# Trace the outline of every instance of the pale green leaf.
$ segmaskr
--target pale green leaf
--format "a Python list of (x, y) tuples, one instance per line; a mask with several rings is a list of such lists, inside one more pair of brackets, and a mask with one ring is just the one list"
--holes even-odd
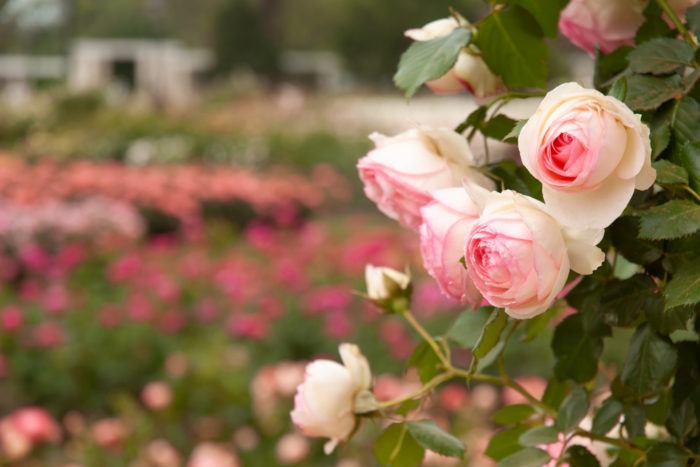
[(460, 440), (452, 435), (445, 432), (431, 420), (423, 420), (419, 421), (410, 421), (406, 423), (408, 430), (416, 441), (424, 448), (435, 452), (444, 456), (462, 458), (464, 457), (465, 450), (464, 443)]
[(455, 63), (462, 48), (468, 44), (471, 38), (471, 32), (465, 28), (457, 28), (446, 36), (427, 41), (416, 41), (402, 54), (397, 72), (394, 76), (394, 84), (405, 92), (406, 97), (411, 97), (424, 82), (438, 78), (446, 73)]

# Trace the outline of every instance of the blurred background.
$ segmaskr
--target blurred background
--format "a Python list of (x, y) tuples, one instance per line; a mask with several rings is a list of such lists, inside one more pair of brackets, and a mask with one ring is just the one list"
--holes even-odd
[[(0, 0), (0, 456), (3, 464), (35, 466), (205, 466), (335, 465), (346, 467), (374, 465), (371, 447), (379, 423), (366, 423), (354, 441), (325, 457), (320, 441), (306, 439), (291, 427), (288, 413), (306, 361), (321, 356), (336, 359), (338, 342), (357, 342), (373, 365), (377, 398), (389, 399), (416, 388), (417, 377), (404, 369), (417, 339), (394, 317), (384, 317), (352, 290), (363, 290), (365, 263), (412, 269), (415, 277), (415, 311), (429, 327), (443, 333), (459, 311), (422, 272), (415, 235), (379, 215), (362, 193), (354, 167), (369, 148), (368, 132), (397, 133), (417, 124), (454, 127), (476, 106), (468, 95), (434, 96), (424, 90), (408, 103), (390, 83), (400, 54), (409, 44), (402, 31), (448, 15), (450, 5), (468, 18), (478, 18), (486, 4), (477, 1), (319, 0)], [(466, 440), (473, 465), (491, 465), (479, 455), (495, 428), (486, 420), (500, 404), (517, 402), (515, 396), (488, 386), (447, 385), (435, 395), (430, 415)], [(546, 375), (551, 362), (544, 346), (514, 346), (520, 357), (512, 373)], [(538, 391), (544, 380), (531, 376), (521, 381)], [(555, 72), (572, 74), (569, 66), (555, 58)], [(440, 465), (450, 462), (433, 454), (425, 462)]]

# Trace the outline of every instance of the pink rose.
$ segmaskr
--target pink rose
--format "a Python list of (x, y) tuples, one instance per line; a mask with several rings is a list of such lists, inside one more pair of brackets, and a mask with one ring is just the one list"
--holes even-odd
[(609, 53), (624, 45), (634, 45), (634, 39), (638, 28), (644, 21), (643, 12), (646, 2), (637, 0), (572, 0), (561, 12), (558, 26), (563, 35), (580, 48), (593, 55), (597, 46), (603, 53)]
[[(462, 49), (454, 66), (446, 73), (440, 77), (425, 83), (434, 93), (454, 93), (466, 89), (477, 97), (485, 97), (495, 94), (502, 89), (503, 83), (488, 67), (479, 54), (478, 50), (471, 45)], [(461, 25), (455, 18), (451, 17), (434, 21), (418, 29), (410, 29), (405, 32), (406, 36), (416, 41), (426, 41), (446, 36), (459, 27), (469, 25), (464, 19)]]
[(330, 453), (340, 441), (347, 440), (353, 432), (356, 424), (355, 413), (370, 411), (374, 399), (369, 390), (371, 383), (371, 374), (368, 362), (357, 346), (345, 343), (340, 345), (339, 350), (343, 364), (328, 360), (315, 360), (307, 366), (304, 382), (298, 387), (294, 402), (294, 408), (291, 414), (292, 420), (306, 436), (331, 438), (324, 447), (325, 453)]
[[(635, 38), (637, 31), (644, 21), (643, 12), (648, 2), (644, 0), (572, 0), (561, 12), (559, 20), (559, 29), (572, 43), (594, 56), (596, 47), (605, 53), (609, 53), (622, 46), (635, 44)], [(682, 19), (688, 6), (695, 4), (698, 0), (670, 0), (669, 4)]]
[(655, 180), (656, 172), (651, 166), (651, 148), (648, 127), (641, 122), (641, 118), (618, 100), (591, 89), (586, 89), (575, 83), (564, 83), (548, 93), (520, 133), (518, 143), (523, 164), (543, 185), (543, 196), (548, 209), (563, 225), (576, 228), (604, 228), (614, 221), (626, 207), (635, 189), (648, 189)]
[(581, 274), (589, 274), (601, 264), (605, 254), (595, 246), (602, 238), (603, 230), (573, 231), (563, 228), (539, 201), (509, 190), (501, 193), (488, 192), (470, 187), (470, 194), (482, 215), (475, 222), (466, 239), (464, 253), (468, 276), (487, 301), (495, 306), (504, 308), (511, 317), (522, 319), (533, 317), (547, 310), (553, 303), (564, 286), (570, 269)]
[(445, 129), (413, 129), (392, 137), (388, 137), (375, 133), (369, 136), (377, 146), (358, 162), (359, 175), (364, 184), (364, 191), (368, 198), (377, 204), (378, 208), (389, 217), (408, 227), (417, 228), (421, 222), (420, 208), (432, 200), (429, 192), (443, 188), (459, 186), (464, 177), (490, 189), (494, 187), (493, 182), (474, 169), (474, 158), (465, 138), (451, 130)]
[(458, 300), (463, 304), (468, 304), (474, 309), (482, 302), (482, 296), (471, 281), (464, 266), (460, 261), (464, 253), (464, 246), (467, 235), (479, 216), (478, 208), (472, 201), (463, 188), (448, 188), (431, 193), (435, 200), (421, 209), (423, 221), (419, 229), (421, 250), (424, 265), (429, 273), (437, 282), (443, 293)]

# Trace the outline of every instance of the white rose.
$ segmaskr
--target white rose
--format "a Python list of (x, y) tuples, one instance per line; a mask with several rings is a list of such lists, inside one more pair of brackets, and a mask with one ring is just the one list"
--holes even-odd
[[(368, 394), (372, 401), (370, 390), (371, 382), (371, 372), (367, 360), (356, 345), (345, 343), (340, 345), (339, 350), (343, 365), (331, 360), (316, 360), (307, 365), (304, 381), (298, 388), (294, 401), (294, 408), (291, 414), (292, 421), (306, 436), (331, 438), (324, 446), (325, 453), (331, 453), (339, 442), (347, 440), (354, 431), (356, 423), (355, 413), (367, 411)], [(362, 408), (356, 407), (356, 399), (366, 403)]]

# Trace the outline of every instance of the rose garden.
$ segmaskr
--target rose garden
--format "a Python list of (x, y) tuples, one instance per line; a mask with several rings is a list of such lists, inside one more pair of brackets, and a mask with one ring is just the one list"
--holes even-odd
[[(681, 467), (700, 465), (700, 7), (690, 0), (498, 0), (483, 3), (480, 17), (462, 14), (458, 3), (439, 17), (404, 26), (409, 44), (397, 61), (393, 84), (407, 100), (450, 94), (468, 101), (460, 118), (437, 127), (420, 122), (393, 133), (373, 130), (366, 141), (329, 128), (300, 119), (294, 96), (257, 115), (254, 102), (239, 97), (240, 118), (215, 109), (171, 119), (134, 114), (105, 104), (99, 97), (62, 95), (30, 114), (10, 114), (0, 131), (0, 355), (0, 459), (9, 465), (105, 466), (372, 465), (406, 467), (423, 465)], [(582, 50), (587, 76), (554, 72), (559, 47)]]

